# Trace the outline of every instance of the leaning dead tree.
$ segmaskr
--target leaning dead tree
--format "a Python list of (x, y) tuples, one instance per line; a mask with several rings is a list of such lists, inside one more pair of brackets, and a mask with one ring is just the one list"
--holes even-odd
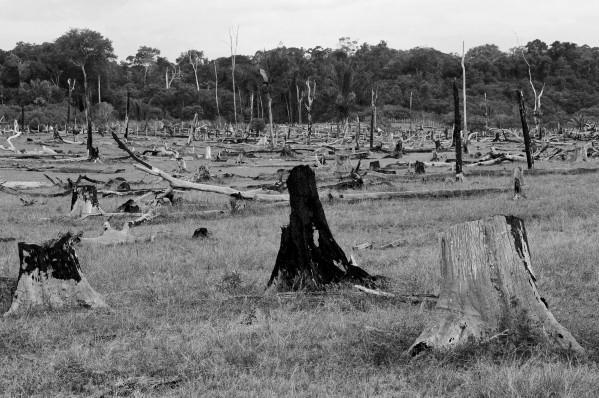
[(482, 342), (498, 334), (511, 333), (517, 337), (526, 332), (526, 338), (545, 343), (555, 348), (584, 354), (583, 349), (569, 332), (555, 318), (537, 289), (535, 276), (533, 272), (526, 231), (522, 220), (512, 216), (495, 216), (490, 218), (454, 225), (441, 238), (441, 274), (443, 282), (432, 320), (407, 352), (413, 356), (429, 349), (450, 349), (469, 342)]
[(307, 111), (308, 127), (308, 134), (307, 143), (310, 144), (310, 142), (312, 131), (312, 107), (315, 96), (316, 90), (316, 82), (314, 79), (312, 87), (310, 86), (310, 82), (309, 78), (306, 82), (307, 90), (307, 103), (304, 105)]
[(534, 165), (534, 159), (531, 153), (531, 143), (528, 125), (526, 118), (526, 109), (525, 105), (522, 91), (518, 91), (519, 110), (521, 121), (523, 133), (525, 148), (528, 169), (532, 169)]
[(73, 307), (96, 308), (103, 308), (107, 306), (104, 300), (90, 285), (82, 273), (77, 256), (73, 247), (75, 237), (70, 233), (66, 233), (53, 240), (45, 242), (40, 245), (18, 242), (20, 265), (17, 287), (9, 310), (4, 315), (16, 315), (33, 310), (43, 310)]
[(462, 167), (462, 144), (461, 119), (459, 105), (459, 94), (457, 84), (454, 78), (453, 85), (454, 113), (454, 126), (453, 137), (455, 144), (456, 159), (455, 164), (455, 170), (456, 180), (463, 180)]
[(287, 186), (289, 191), (291, 212), (289, 225), (282, 228), (280, 247), (272, 273), (267, 286), (271, 286), (275, 281), (279, 290), (324, 289), (328, 284), (346, 281), (360, 283), (372, 284), (375, 279), (362, 269), (354, 265), (346, 256), (341, 248), (334, 239), (328, 225), (317, 191), (314, 172), (309, 166), (301, 165), (293, 168), (287, 180)]

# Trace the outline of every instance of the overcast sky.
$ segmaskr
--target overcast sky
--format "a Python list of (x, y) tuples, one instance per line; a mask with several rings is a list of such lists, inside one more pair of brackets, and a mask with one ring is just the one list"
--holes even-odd
[(201, 50), (210, 58), (229, 55), (228, 33), (230, 28), (239, 26), (239, 42), (238, 53), (252, 55), (258, 50), (273, 48), (280, 45), (309, 48), (317, 45), (336, 48), (340, 36), (348, 36), (359, 41), (375, 44), (384, 39), (392, 48), (407, 49), (419, 46), (433, 47), (446, 52), (461, 52), (461, 41), (465, 40), (467, 48), (487, 43), (497, 44), (503, 51), (538, 37), (549, 44), (556, 40), (599, 46), (599, 5), (596, 0), (409, 0), (201, 0), (0, 0), (0, 49), (12, 49), (18, 41), (37, 43), (52, 41), (71, 28), (88, 28), (98, 31), (112, 40), (116, 55), (121, 59), (134, 54), (140, 45), (155, 47), (172, 61), (183, 51), (193, 48)]

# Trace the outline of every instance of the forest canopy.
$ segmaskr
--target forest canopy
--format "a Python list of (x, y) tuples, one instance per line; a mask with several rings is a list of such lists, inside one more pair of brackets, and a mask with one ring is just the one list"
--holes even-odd
[[(336, 49), (319, 47), (309, 48), (279, 47), (250, 55), (236, 54), (233, 76), (232, 56), (208, 59), (200, 49), (189, 49), (172, 61), (162, 56), (160, 49), (141, 44), (136, 53), (120, 60), (115, 56), (111, 40), (89, 29), (72, 29), (53, 41), (37, 44), (20, 42), (11, 50), (0, 50), (0, 115), (5, 120), (20, 119), (23, 112), (28, 125), (65, 123), (69, 81), (74, 82), (71, 98), (72, 107), (84, 109), (84, 78), (96, 121), (106, 122), (125, 118), (127, 95), (131, 98), (130, 119), (192, 120), (197, 113), (199, 119), (249, 122), (252, 117), (264, 117), (264, 89), (260, 68), (268, 75), (274, 121), (278, 123), (305, 121), (306, 81), (316, 82), (316, 96), (311, 110), (315, 121), (341, 121), (370, 113), (372, 90), (378, 91), (377, 104), (381, 118), (428, 118), (451, 123), (451, 90), (453, 79), (462, 79), (461, 54), (447, 54), (432, 48), (392, 49), (383, 41), (377, 44), (361, 44), (342, 36)], [(533, 83), (540, 88), (544, 85), (543, 118), (547, 125), (564, 124), (574, 117), (599, 118), (599, 48), (557, 41), (550, 44), (535, 40), (504, 53), (496, 45), (488, 44), (468, 49), (465, 55), (469, 120), (470, 130), (484, 125), (484, 116), (488, 114), (490, 126), (505, 127), (518, 125), (516, 90), (522, 90), (531, 107), (534, 99), (530, 88), (528, 62)]]

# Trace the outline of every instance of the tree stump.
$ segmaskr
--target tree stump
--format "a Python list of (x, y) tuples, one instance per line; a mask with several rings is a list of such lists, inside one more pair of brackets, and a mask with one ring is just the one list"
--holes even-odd
[(90, 214), (101, 214), (104, 212), (100, 209), (97, 194), (96, 186), (90, 184), (81, 184), (74, 187), (72, 191), (71, 207), (70, 216), (73, 217), (81, 217)]
[(345, 154), (336, 154), (335, 157), (335, 169), (334, 173), (338, 176), (342, 175), (346, 175), (351, 172), (353, 168), (352, 167), (349, 157), (349, 155)]
[(511, 332), (525, 330), (537, 338), (557, 348), (583, 353), (583, 349), (569, 332), (556, 320), (537, 290), (535, 276), (532, 270), (526, 231), (522, 220), (512, 216), (496, 216), (489, 218), (455, 225), (441, 237), (441, 273), (443, 282), (433, 319), (407, 352), (413, 356), (427, 349), (450, 349), (467, 342), (480, 342), (500, 332), (507, 330)]
[(524, 181), (523, 175), (523, 171), (521, 166), (517, 166), (514, 170), (514, 195), (513, 200), (517, 200), (521, 198), (526, 198), (526, 196), (523, 191)]
[(324, 211), (317, 192), (314, 172), (306, 165), (293, 167), (287, 180), (287, 185), (290, 197), (291, 212), (289, 225), (282, 228), (280, 247), (274, 268), (267, 286), (271, 285), (276, 279), (279, 290), (298, 290), (302, 289), (317, 290), (325, 288), (327, 284), (348, 281), (371, 284), (376, 280), (365, 271), (351, 263), (333, 237), (328, 225)]
[(401, 158), (403, 154), (403, 143), (402, 139), (399, 139), (397, 143), (394, 146), (393, 150), (392, 157), (397, 158)]
[(40, 245), (18, 242), (20, 265), (17, 287), (10, 308), (4, 315), (17, 315), (32, 310), (40, 310), (76, 307), (95, 308), (103, 308), (107, 306), (103, 299), (89, 284), (81, 271), (78, 259), (73, 246), (73, 236), (70, 232)]
[(416, 161), (415, 164), (415, 174), (425, 174), (425, 165), (424, 163), (420, 161)]
[(14, 278), (0, 277), (0, 314), (3, 314), (8, 311), (10, 307), (12, 302), (12, 298), (16, 289), (17, 283), (17, 279)]

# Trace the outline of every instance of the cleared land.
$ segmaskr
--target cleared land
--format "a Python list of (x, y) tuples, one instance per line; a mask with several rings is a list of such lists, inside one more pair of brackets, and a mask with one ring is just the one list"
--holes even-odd
[[(279, 247), (280, 226), (288, 222), (288, 206), (265, 208), (251, 203), (240, 213), (207, 217), (196, 214), (200, 209), (225, 208), (229, 198), (203, 193), (183, 193), (183, 202), (159, 211), (162, 216), (135, 229), (135, 234), (160, 233), (153, 242), (101, 247), (82, 244), (76, 247), (83, 271), (93, 287), (105, 296), (111, 312), (51, 312), (19, 318), (0, 318), (0, 391), (6, 395), (63, 395), (106, 396), (140, 394), (150, 396), (501, 396), (595, 396), (599, 390), (599, 264), (599, 189), (596, 184), (599, 174), (543, 175), (526, 177), (528, 199), (513, 202), (511, 193), (438, 200), (397, 200), (323, 203), (334, 237), (349, 255), (353, 245), (368, 242), (379, 244), (402, 239), (400, 247), (353, 252), (361, 266), (369, 272), (393, 279), (387, 290), (396, 294), (438, 293), (439, 232), (454, 224), (495, 214), (512, 214), (525, 219), (538, 286), (554, 315), (590, 354), (584, 359), (553, 353), (524, 340), (501, 339), (477, 348), (467, 347), (450, 354), (430, 354), (412, 360), (401, 355), (421, 332), (431, 310), (427, 305), (413, 305), (391, 298), (373, 297), (343, 286), (324, 295), (263, 293)], [(67, 217), (71, 197), (35, 198), (37, 202), (25, 208), (17, 196), (0, 193), (0, 237), (32, 242), (45, 240), (67, 230), (84, 231), (84, 236), (98, 236), (103, 220), (100, 216), (77, 221)], [(84, 173), (103, 180), (120, 175), (131, 181), (144, 179), (146, 187), (165, 184), (133, 168), (130, 161), (111, 162), (103, 165), (55, 163), (20, 160), (2, 160), (2, 181), (45, 181), (41, 172), (13, 168), (16, 163), (37, 168), (49, 166), (126, 169), (115, 175)], [(372, 186), (366, 179), (366, 191), (423, 190), (512, 186), (512, 177), (472, 177), (462, 183), (385, 180)], [(210, 171), (220, 175), (214, 183), (242, 188), (258, 182), (225, 174), (255, 175), (271, 173), (272, 178), (283, 161), (277, 158), (239, 164), (210, 162)], [(17, 277), (19, 261), (15, 241), (0, 243), (0, 276)], [(107, 156), (123, 155), (107, 137), (101, 140), (100, 151)], [(99, 197), (102, 208), (110, 212), (125, 198)], [(205, 240), (190, 239), (194, 229), (206, 226), (213, 236)], [(169, 172), (176, 168), (173, 160), (149, 159), (152, 164)], [(573, 168), (584, 164), (542, 162), (537, 168)], [(53, 176), (75, 178), (78, 174), (46, 172)], [(187, 162), (190, 170), (206, 160)], [(594, 160), (583, 167), (595, 167)]]

